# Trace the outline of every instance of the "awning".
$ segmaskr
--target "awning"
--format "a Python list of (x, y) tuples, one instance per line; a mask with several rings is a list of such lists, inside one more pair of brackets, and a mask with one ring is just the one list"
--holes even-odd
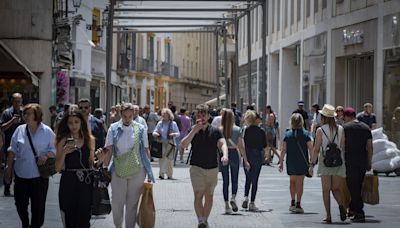
[[(204, 103), (205, 104), (210, 105), (214, 105), (215, 104), (216, 106), (217, 102), (217, 98), (214, 98)], [(219, 96), (220, 101), (221, 100), (224, 100), (226, 96), (224, 93), (223, 95)]]
[(38, 86), (39, 86), (39, 80), (37, 76), (32, 72), (29, 69), (12, 51), (4, 42), (0, 40), (0, 56), (2, 52), (7, 57), (10, 59), (14, 60), (15, 63), (21, 68), (22, 68), (23, 73), (29, 78), (31, 79), (33, 85)]

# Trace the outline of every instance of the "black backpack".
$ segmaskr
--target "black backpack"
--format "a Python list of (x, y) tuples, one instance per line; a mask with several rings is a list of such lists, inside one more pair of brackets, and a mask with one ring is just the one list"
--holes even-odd
[[(327, 146), (325, 150), (324, 160), (323, 161), (325, 166), (328, 167), (337, 167), (342, 165), (343, 163), (341, 155), (341, 151), (337, 144), (335, 143), (335, 139), (337, 135), (337, 130), (333, 138), (333, 140), (328, 142)], [(323, 129), (321, 127), (321, 129), (325, 135), (328, 139), (329, 140), (329, 138)]]

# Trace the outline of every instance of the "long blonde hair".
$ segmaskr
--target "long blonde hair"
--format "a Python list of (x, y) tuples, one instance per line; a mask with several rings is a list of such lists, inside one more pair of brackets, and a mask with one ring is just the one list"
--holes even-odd
[(321, 114), (321, 124), (323, 125), (328, 124), (331, 134), (333, 134), (333, 133), (338, 131), (338, 127), (336, 123), (336, 121), (334, 117), (327, 117)]
[(234, 114), (232, 110), (230, 109), (225, 109), (225, 107), (222, 111), (222, 118), (221, 122), (222, 132), (224, 136), (226, 139), (230, 139), (232, 135), (232, 131), (234, 123)]
[(247, 110), (244, 116), (244, 119), (247, 126), (252, 126), (258, 124), (256, 123), (257, 117), (257, 116), (256, 112), (251, 110)]

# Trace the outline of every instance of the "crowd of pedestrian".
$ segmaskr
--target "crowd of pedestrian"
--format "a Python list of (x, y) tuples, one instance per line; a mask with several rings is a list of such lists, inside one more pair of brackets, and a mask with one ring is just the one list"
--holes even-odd
[[(78, 103), (49, 107), (50, 125), (43, 124), (43, 108), (38, 104), (23, 104), (22, 94), (14, 93), (11, 98), (12, 105), (2, 113), (0, 120), (1, 131), (4, 136), (0, 142), (2, 161), (5, 167), (4, 184), (4, 196), (13, 196), (10, 187), (13, 180), (15, 204), (23, 227), (42, 227), (49, 179), (39, 173), (38, 166), (45, 164), (48, 159), (55, 158), (56, 171), (61, 173), (59, 192), (59, 205), (64, 227), (90, 227), (93, 180), (92, 170), (96, 167), (103, 167), (111, 171), (111, 203), (113, 220), (116, 227), (121, 227), (125, 219), (125, 227), (135, 227), (136, 215), (144, 181), (155, 182), (151, 164), (155, 159), (154, 146), (159, 143), (161, 150), (158, 160), (160, 167), (159, 180), (174, 179), (173, 170), (177, 160), (182, 164), (185, 151), (190, 148), (188, 156), (189, 172), (194, 194), (194, 207), (198, 220), (198, 227), (208, 227), (208, 218), (212, 209), (214, 192), (220, 171), (223, 179), (223, 198), (227, 215), (238, 211), (237, 195), (240, 170), (242, 164), (245, 176), (244, 193), (241, 207), (252, 212), (257, 211), (256, 198), (260, 173), (263, 165), (273, 165), (274, 155), (278, 158), (279, 171), (286, 170), (289, 177), (290, 203), (289, 210), (294, 213), (304, 213), (301, 203), (303, 194), (304, 176), (313, 177), (314, 167), (318, 162), (317, 174), (321, 177), (323, 202), (326, 214), (323, 222), (332, 223), (330, 196), (331, 191), (340, 210), (340, 218), (343, 222), (350, 215), (355, 222), (365, 221), (361, 191), (364, 175), (371, 168), (372, 150), (371, 129), (376, 128), (376, 118), (372, 110), (372, 104), (366, 103), (363, 111), (357, 114), (353, 108), (324, 104), (322, 110), (318, 104), (312, 104), (311, 114), (305, 110), (303, 101), (299, 101), (289, 121), (289, 126), (281, 136), (278, 115), (270, 105), (266, 105), (264, 116), (256, 111), (255, 105), (249, 105), (243, 115), (238, 109), (236, 103), (232, 103), (230, 108), (211, 110), (207, 105), (201, 104), (191, 113), (183, 107), (177, 113), (177, 107), (170, 101), (167, 107), (155, 110), (146, 105), (142, 108), (135, 104), (125, 103), (112, 106), (110, 114), (97, 107), (93, 107), (89, 99), (80, 99)], [(350, 206), (345, 205), (341, 197), (341, 185), (347, 181), (351, 197)], [(331, 153), (336, 155), (336, 160), (332, 163)], [(31, 210), (30, 222), (28, 210), (29, 203)]]

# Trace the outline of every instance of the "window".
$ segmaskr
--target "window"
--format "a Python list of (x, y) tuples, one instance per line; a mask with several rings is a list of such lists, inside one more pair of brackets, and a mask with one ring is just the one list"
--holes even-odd
[(96, 8), (94, 8), (92, 12), (92, 24), (91, 28), (92, 32), (92, 39), (93, 43), (98, 44), (100, 41), (100, 37), (97, 36), (96, 28), (100, 27), (100, 10)]
[(262, 22), (259, 17), (260, 14), (259, 13), (260, 7), (257, 7), (255, 10), (255, 21), (254, 19), (255, 27), (255, 40), (258, 41), (258, 37), (259, 25), (263, 23)]
[(134, 71), (136, 68), (136, 33), (132, 33), (131, 35), (132, 39), (131, 48), (131, 66)]
[(317, 13), (319, 9), (319, 0), (314, 0), (314, 13)]
[(322, 0), (322, 8), (325, 9), (327, 8), (327, 0)]
[(284, 20), (284, 28), (287, 28), (289, 23), (289, 18), (288, 7), (289, 1), (285, 1), (283, 2), (284, 6), (283, 18)]
[(310, 4), (310, 0), (306, 0), (305, 11), (306, 9), (306, 18), (310, 16), (310, 6), (311, 8)]
[(291, 1), (290, 13), (291, 21), (290, 19), (290, 24), (294, 24), (294, 16), (295, 18), (294, 11), (294, 6), (295, 2), (293, 1)]
[(277, 1), (277, 31), (280, 31), (281, 14), (280, 13), (281, 10), (280, 7), (281, 9), (280, 5), (280, 1)]
[(250, 31), (251, 43), (254, 43), (254, 35), (251, 34), (254, 34), (254, 29), (255, 31), (254, 26), (255, 28), (254, 24), (255, 26), (254, 20), (255, 22), (254, 17), (254, 11), (253, 9), (250, 13), (250, 23), (251, 29)]
[(296, 5), (297, 9), (297, 21), (300, 21), (301, 19), (301, 0), (297, 0), (297, 7)]
[(275, 31), (275, 10), (276, 12), (275, 7), (275, 0), (272, 0), (272, 6), (271, 10), (272, 14), (271, 16), (272, 20), (272, 33), (276, 32)]

